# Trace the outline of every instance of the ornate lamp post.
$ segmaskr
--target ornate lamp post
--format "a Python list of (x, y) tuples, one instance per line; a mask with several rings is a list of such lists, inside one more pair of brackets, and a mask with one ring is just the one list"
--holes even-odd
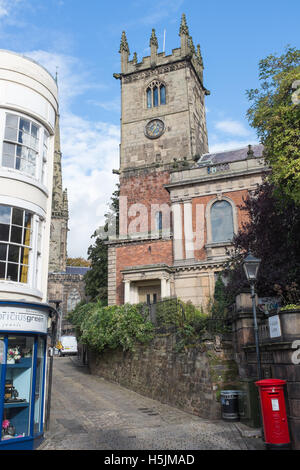
[(250, 285), (251, 291), (252, 304), (254, 323), (254, 330), (256, 350), (258, 373), (259, 379), (262, 379), (261, 367), (259, 346), (258, 331), (257, 318), (256, 313), (255, 292), (255, 288), (254, 288), (261, 260), (254, 257), (250, 251), (243, 261), (243, 266), (246, 277)]

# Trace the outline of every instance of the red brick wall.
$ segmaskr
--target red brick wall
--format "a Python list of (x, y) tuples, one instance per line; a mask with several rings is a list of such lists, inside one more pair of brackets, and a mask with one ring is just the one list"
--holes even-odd
[[(145, 172), (140, 171), (134, 176), (120, 178), (120, 197), (127, 197), (127, 211), (130, 211), (130, 207), (135, 204), (142, 204), (145, 208), (145, 212), (135, 212), (128, 216), (126, 221), (126, 214), (122, 208), (122, 204), (120, 207), (120, 221), (123, 220), (126, 228), (127, 225), (128, 233), (137, 232), (144, 232), (151, 231), (151, 227), (155, 227), (153, 213), (151, 221), (151, 205), (157, 204), (161, 205), (165, 204), (170, 205), (170, 197), (169, 193), (163, 186), (169, 182), (169, 171), (152, 171), (150, 172), (145, 170)], [(141, 222), (141, 226), (134, 229), (134, 224), (131, 222), (139, 217)], [(122, 228), (122, 221), (121, 223), (120, 234), (127, 233)], [(164, 224), (165, 229), (167, 224)]]
[[(221, 194), (230, 199), (234, 202), (237, 210), (238, 226), (239, 230), (244, 222), (246, 222), (248, 217), (246, 212), (240, 210), (238, 206), (243, 205), (243, 198), (246, 198), (248, 191), (246, 190), (242, 190), (238, 191), (234, 191)], [(204, 196), (196, 198), (193, 198), (192, 202), (193, 204), (193, 230), (196, 234), (196, 204), (204, 204), (204, 217), (205, 217), (207, 204), (212, 200), (216, 198), (216, 194), (214, 195)], [(200, 249), (195, 251), (195, 258), (199, 260), (205, 260), (206, 256), (206, 252), (204, 246)], [(206, 219), (205, 219), (204, 228), (204, 244), (208, 243), (207, 242), (207, 232)]]
[(125, 245), (116, 248), (116, 272), (117, 294), (117, 304), (122, 304), (124, 300), (124, 295), (123, 276), (120, 272), (125, 268), (131, 266), (137, 266), (164, 263), (168, 265), (173, 265), (173, 259), (172, 240), (158, 240), (156, 241), (151, 241), (139, 244), (135, 243), (131, 244), (126, 243)]

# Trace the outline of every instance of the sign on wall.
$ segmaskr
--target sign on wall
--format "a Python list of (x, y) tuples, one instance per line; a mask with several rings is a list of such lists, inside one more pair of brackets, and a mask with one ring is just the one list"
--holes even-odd
[(24, 308), (16, 306), (8, 305), (6, 306), (0, 306), (0, 330), (5, 331), (24, 331), (40, 333), (47, 333), (48, 317), (48, 312), (41, 311), (29, 308)]
[(280, 319), (278, 315), (275, 315), (268, 318), (269, 324), (270, 339), (271, 338), (281, 337), (281, 332)]

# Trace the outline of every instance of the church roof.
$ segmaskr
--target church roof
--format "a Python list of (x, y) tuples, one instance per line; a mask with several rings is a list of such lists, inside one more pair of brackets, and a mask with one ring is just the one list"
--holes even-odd
[(209, 165), (216, 164), (228, 163), (237, 161), (246, 160), (249, 156), (249, 150), (253, 151), (252, 157), (262, 157), (263, 147), (262, 143), (257, 145), (252, 145), (249, 149), (249, 146), (243, 148), (215, 153), (208, 153), (201, 156), (197, 163), (198, 166), (205, 166)]
[(90, 267), (71, 266), (67, 266), (66, 269), (66, 273), (69, 274), (76, 274), (85, 275), (88, 270), (90, 270)]

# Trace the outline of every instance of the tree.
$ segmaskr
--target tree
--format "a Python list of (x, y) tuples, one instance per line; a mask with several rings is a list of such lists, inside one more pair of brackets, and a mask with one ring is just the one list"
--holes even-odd
[(81, 257), (72, 258), (68, 257), (67, 260), (67, 266), (73, 266), (84, 267), (88, 267), (90, 266), (90, 262), (87, 260)]
[(290, 199), (283, 203), (274, 197), (274, 185), (266, 181), (252, 194), (248, 195), (240, 209), (247, 212), (248, 220), (233, 239), (233, 252), (226, 268), (229, 280), (226, 290), (231, 300), (245, 287), (249, 287), (241, 264), (246, 253), (250, 250), (256, 256), (262, 260), (258, 274), (257, 291), (260, 296), (276, 296), (280, 294), (285, 303), (291, 303), (291, 293), (300, 300), (300, 206)]
[(119, 225), (119, 185), (117, 185), (117, 189), (112, 193), (110, 208), (109, 212), (104, 215), (105, 219), (105, 224), (100, 231), (100, 233), (96, 230), (90, 238), (95, 238), (94, 244), (88, 248), (88, 261), (89, 259), (91, 269), (85, 274), (85, 287), (86, 295), (89, 296), (92, 301), (101, 300), (106, 306), (107, 302), (107, 296), (108, 268), (107, 264), (108, 254), (108, 249), (107, 244), (109, 229), (113, 228), (116, 233), (118, 233)]
[(259, 62), (259, 78), (261, 82), (260, 89), (252, 89), (247, 91), (248, 97), (252, 104), (247, 113), (250, 125), (256, 129), (259, 138), (264, 146), (264, 157), (272, 169), (270, 178), (274, 185), (275, 196), (282, 199), (291, 199), (300, 206), (300, 141), (299, 137), (300, 121), (300, 104), (293, 104), (293, 84), (300, 79), (300, 50), (288, 47), (282, 56), (270, 55)]

